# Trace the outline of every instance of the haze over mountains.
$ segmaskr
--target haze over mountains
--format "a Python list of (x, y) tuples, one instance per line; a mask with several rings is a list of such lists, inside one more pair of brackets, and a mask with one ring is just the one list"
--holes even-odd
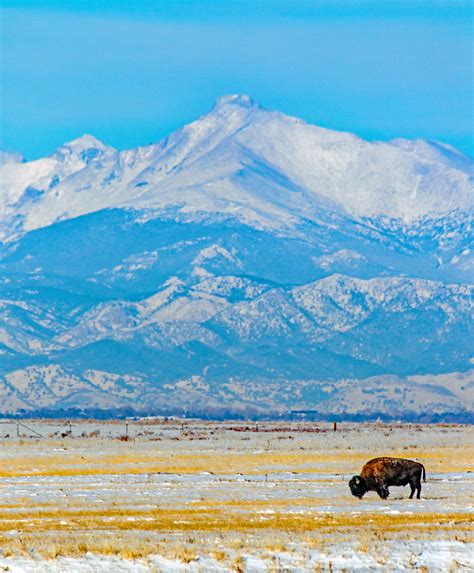
[(262, 414), (315, 409), (325, 415), (469, 418), (473, 416), (472, 335), (472, 161), (447, 145), (419, 140), (367, 142), (352, 134), (332, 131), (259, 107), (247, 95), (220, 98), (211, 112), (157, 144), (120, 152), (87, 135), (62, 146), (52, 156), (27, 163), (18, 156), (2, 153), (0, 172), (1, 300), (0, 343), (0, 412), (9, 413), (74, 409), (86, 411), (129, 408), (139, 412), (189, 412), (203, 414)]

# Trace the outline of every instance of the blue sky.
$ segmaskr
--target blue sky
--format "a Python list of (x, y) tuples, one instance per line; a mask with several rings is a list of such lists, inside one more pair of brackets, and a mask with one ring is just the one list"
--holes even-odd
[(66, 141), (88, 132), (119, 149), (157, 141), (170, 132), (208, 111), (217, 97), (227, 93), (247, 93), (264, 106), (288, 113), (327, 127), (354, 132), (365, 138), (420, 137), (445, 141), (472, 155), (472, 43), (471, 4), (462, 0), (320, 0), (228, 0), (224, 1), (80, 0), (3, 0), (1, 27), (1, 112), (0, 147), (33, 158), (50, 153)]

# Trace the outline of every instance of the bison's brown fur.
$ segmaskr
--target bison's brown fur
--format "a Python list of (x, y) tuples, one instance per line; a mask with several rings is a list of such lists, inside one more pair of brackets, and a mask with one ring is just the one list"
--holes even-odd
[(426, 478), (425, 469), (423, 465), (415, 461), (400, 458), (380, 457), (367, 462), (363, 467), (360, 475), (352, 478), (349, 483), (349, 486), (353, 495), (360, 498), (368, 491), (376, 491), (382, 499), (386, 499), (389, 494), (388, 486), (404, 486), (409, 484), (411, 488), (410, 499), (417, 491), (417, 499), (420, 499), (421, 489), (421, 477)]

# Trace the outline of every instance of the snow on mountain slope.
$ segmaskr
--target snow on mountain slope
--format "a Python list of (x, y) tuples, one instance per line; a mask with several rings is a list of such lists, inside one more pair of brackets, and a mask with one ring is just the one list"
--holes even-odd
[(392, 145), (409, 151), (426, 159), (432, 160), (443, 163), (450, 167), (454, 167), (472, 176), (472, 162), (469, 158), (465, 156), (452, 146), (439, 142), (428, 141), (420, 139), (409, 140), (401, 138), (397, 138), (388, 142)]
[(11, 153), (3, 151), (0, 151), (0, 163), (1, 165), (15, 163), (20, 163), (24, 162), (24, 159), (22, 155), (18, 153)]
[(50, 157), (30, 162), (8, 162), (0, 167), (1, 192), (0, 197), (1, 220), (5, 239), (22, 230), (29, 230), (105, 208), (118, 207), (159, 210), (175, 208), (188, 215), (225, 213), (254, 226), (275, 228), (294, 227), (301, 217), (317, 221), (323, 212), (338, 211), (357, 218), (385, 216), (411, 222), (422, 217), (441, 215), (472, 208), (471, 161), (447, 146), (417, 141), (367, 142), (352, 134), (338, 132), (308, 124), (301, 120), (261, 108), (247, 96), (227, 96), (219, 99), (210, 113), (174, 133), (156, 145), (119, 152), (87, 135), (65, 145)]
[(194, 376), (156, 389), (138, 376), (121, 376), (95, 370), (86, 371), (79, 377), (52, 363), (49, 367), (33, 366), (11, 373), (8, 382), (0, 381), (0, 392), (3, 399), (0, 405), (0, 414), (8, 415), (41, 412), (56, 412), (61, 409), (93, 415), (98, 412), (134, 411), (138, 414), (166, 413), (172, 410), (181, 413), (225, 415), (232, 411), (240, 415), (250, 412), (254, 415), (287, 415), (290, 410), (318, 412), (319, 417), (332, 419), (336, 416), (343, 419), (373, 419), (381, 416), (385, 419), (430, 421), (444, 419), (457, 423), (468, 423), (472, 420), (474, 380), (474, 371), (412, 377), (380, 376), (363, 379), (345, 379), (337, 381), (299, 380), (290, 386), (281, 380), (259, 381), (233, 380), (218, 386), (210, 385), (202, 377)]
[(32, 411), (44, 408), (66, 407), (69, 403), (75, 406), (93, 404), (98, 408), (108, 409), (126, 407), (130, 400), (139, 397), (151, 389), (142, 380), (129, 376), (119, 376), (94, 370), (86, 371), (79, 377), (65, 370), (56, 364), (50, 364), (46, 366), (34, 366), (12, 372), (6, 376), (4, 380), (0, 380), (0, 394), (4, 399), (0, 404), (0, 414), (7, 414), (19, 411)]
[[(0, 325), (1, 340), (10, 351), (53, 355), (103, 340), (113, 340), (158, 348), (179, 346), (186, 342), (198, 341), (218, 351), (231, 352), (256, 345), (269, 349), (281, 345), (295, 348), (297, 352), (306, 351), (316, 345), (341, 353), (346, 359), (360, 360), (373, 365), (392, 363), (392, 357), (404, 355), (401, 363), (389, 366), (395, 373), (405, 372), (405, 363), (410, 363), (413, 372), (430, 367), (433, 372), (440, 366), (436, 363), (430, 364), (430, 356), (441, 355), (444, 363), (467, 367), (470, 359), (469, 334), (474, 318), (473, 288), (466, 285), (447, 285), (426, 280), (402, 278), (382, 278), (362, 280), (339, 275), (335, 275), (294, 288), (267, 285), (235, 277), (217, 277), (189, 286), (173, 281), (155, 294), (137, 302), (115, 300), (99, 303), (82, 312), (65, 313), (60, 305), (55, 309), (46, 300), (40, 306), (13, 304)], [(344, 371), (344, 365), (335, 366), (335, 372)], [(406, 320), (406, 332), (398, 331)], [(379, 330), (379, 341), (372, 340)], [(417, 336), (417, 347), (410, 347)]]
[[(1, 175), (2, 189), (2, 208), (22, 205), (28, 201), (28, 188), (37, 190), (37, 196), (29, 200), (36, 199), (37, 203), (47, 191), (51, 191), (69, 177), (81, 171), (92, 161), (103, 160), (104, 156), (114, 151), (91, 136), (86, 135), (78, 139), (66, 144), (57, 150), (52, 156), (30, 162), (5, 160), (2, 163)], [(58, 190), (52, 192), (52, 196), (58, 196)]]
[[(227, 412), (267, 404), (279, 410), (290, 406), (358, 415), (390, 414), (397, 403), (397, 418), (404, 406), (406, 417), (460, 411), (469, 417), (472, 407), (462, 406), (464, 386), (450, 390), (450, 372), (466, 372), (472, 361), (474, 310), (472, 287), (403, 277), (389, 277), (364, 280), (335, 274), (300, 286), (281, 285), (245, 277), (219, 275), (189, 284), (172, 277), (155, 293), (135, 301), (105, 296), (41, 287), (39, 283), (3, 292), (9, 298), (3, 304), (0, 323), (0, 394), (4, 400), (3, 412), (33, 411), (39, 408), (135, 408), (142, 411), (160, 411), (165, 403), (167, 408), (193, 407), (194, 390), (183, 390), (181, 383), (199, 378), (208, 390), (199, 389), (200, 412), (205, 413), (206, 397)], [(431, 387), (430, 376), (443, 374), (442, 388)], [(248, 399), (229, 393), (231, 388), (244, 388)], [(398, 396), (401, 382), (396, 377), (407, 377)], [(355, 379), (352, 385), (340, 382), (348, 378)], [(90, 379), (91, 370), (102, 374)], [(355, 393), (351, 403), (351, 387)], [(110, 379), (112, 386), (103, 385)]]
[[(465, 285), (446, 285), (429, 281), (401, 278), (374, 279), (367, 281), (335, 275), (289, 290), (272, 289), (251, 301), (230, 306), (211, 319), (225, 328), (227, 333), (233, 333), (244, 343), (264, 343), (279, 341), (287, 345), (293, 340), (308, 344), (319, 344), (336, 339), (343, 339), (347, 332), (347, 344), (354, 338), (359, 344), (350, 351), (352, 357), (377, 362), (377, 355), (382, 345), (382, 334), (378, 344), (361, 351), (364, 345), (362, 331), (374, 320), (377, 328), (384, 329), (385, 333), (398, 338), (392, 349), (384, 348), (381, 354), (398, 353), (404, 336), (411, 336), (410, 332), (397, 334), (399, 319), (405, 315), (408, 327), (412, 315), (421, 319), (424, 315), (431, 315), (431, 324), (426, 331), (439, 321), (443, 325), (436, 334), (418, 341), (418, 352), (428, 345), (434, 345), (437, 338), (444, 336), (442, 331), (454, 333), (459, 319), (466, 325), (474, 318), (473, 289)], [(469, 353), (465, 341), (458, 348), (459, 352), (467, 351), (466, 366)], [(367, 351), (373, 355), (369, 359)]]
[(458, 415), (473, 410), (474, 370), (464, 373), (453, 372), (448, 375), (436, 375), (409, 377), (405, 379), (396, 377), (379, 377), (356, 381), (345, 381), (327, 388), (331, 390), (329, 399), (324, 404), (325, 410), (337, 414), (350, 414), (361, 415), (376, 412), (382, 413), (389, 411), (392, 419), (403, 419), (408, 411), (417, 412), (421, 417), (429, 411), (431, 416), (442, 416), (447, 412)]

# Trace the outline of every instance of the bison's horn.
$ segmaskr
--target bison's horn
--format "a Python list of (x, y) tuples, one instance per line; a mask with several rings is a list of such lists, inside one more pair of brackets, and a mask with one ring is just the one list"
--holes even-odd
[(360, 480), (359, 476), (354, 476), (354, 480), (357, 485), (360, 481)]

